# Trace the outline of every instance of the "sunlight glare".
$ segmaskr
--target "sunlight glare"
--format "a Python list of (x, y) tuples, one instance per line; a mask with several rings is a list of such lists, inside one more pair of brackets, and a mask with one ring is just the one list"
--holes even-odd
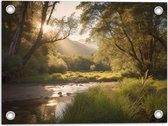
[[(45, 33), (49, 32), (54, 31), (54, 27), (53, 27), (49, 25), (44, 24), (43, 29), (44, 34)], [(39, 28), (40, 30), (41, 25), (39, 22), (37, 25), (38, 30)]]
[(47, 104), (45, 105), (50, 106), (54, 106), (58, 104), (57, 100), (53, 99), (55, 100), (49, 100)]

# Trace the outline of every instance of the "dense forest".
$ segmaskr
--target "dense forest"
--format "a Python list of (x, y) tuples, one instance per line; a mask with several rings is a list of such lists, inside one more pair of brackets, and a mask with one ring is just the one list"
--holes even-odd
[[(58, 2), (47, 2), (42, 4), (41, 2), (13, 2), (18, 11), (12, 15), (8, 15), (3, 8), (3, 19), (2, 25), (3, 35), (2, 47), (3, 49), (3, 81), (23, 76), (27, 76), (41, 73), (64, 72), (68, 70), (73, 71), (89, 71), (93, 69), (98, 70), (113, 70), (111, 71), (127, 70), (138, 73), (143, 75), (148, 70), (151, 75), (161, 75), (166, 77), (166, 55), (167, 45), (166, 39), (167, 31), (166, 27), (167, 23), (166, 4), (161, 5), (165, 10), (162, 15), (158, 16), (153, 13), (153, 9), (155, 6), (160, 4), (148, 4), (144, 7), (143, 3), (103, 3), (82, 3), (76, 8), (83, 10), (80, 21), (83, 27), (81, 34), (87, 31), (91, 32), (89, 40), (93, 40), (98, 43), (99, 49), (97, 53), (89, 57), (79, 57), (73, 58), (59, 55), (54, 45), (57, 41), (66, 39), (69, 36), (78, 28), (79, 20), (73, 14), (69, 17), (64, 17), (61, 19), (57, 19), (52, 16), (53, 11)], [(55, 28), (47, 32), (45, 32), (46, 24)], [(4, 2), (2, 7), (5, 8), (9, 4)], [(36, 27), (40, 24), (40, 28)]]
[[(61, 19), (52, 18), (52, 14), (54, 9), (58, 2), (46, 2), (43, 6), (43, 3), (39, 2), (22, 2), (24, 3), (16, 2), (10, 2), (15, 5), (18, 11), (12, 15), (6, 13), (5, 9), (3, 9), (3, 40), (2, 46), (3, 50), (3, 81), (7, 81), (18, 78), (26, 76), (39, 75), (37, 74), (48, 73), (60, 72), (62, 73), (68, 70), (73, 71), (91, 71), (91, 66), (96, 70), (111, 70), (110, 66), (100, 62), (96, 62), (92, 56), (86, 57), (79, 56), (71, 57), (60, 55), (57, 51), (55, 44), (57, 41), (65, 39), (72, 34), (77, 27), (78, 21), (73, 15), (73, 13), (71, 17), (64, 17)], [(46, 25), (50, 25), (50, 27), (54, 27), (54, 29), (48, 29), (52, 31), (45, 32)], [(3, 2), (3, 8), (5, 8), (9, 3)], [(40, 28), (36, 27), (40, 24)]]
[[(153, 117), (153, 112), (160, 104), (164, 104), (160, 109), (163, 109), (165, 116), (166, 112), (165, 96), (166, 98), (167, 68), (167, 4), (163, 3), (125, 3), (103, 2), (81, 2), (75, 7), (82, 12), (78, 18), (73, 12), (69, 17), (56, 18), (54, 12), (58, 11), (57, 6), (64, 3), (58, 2), (21, 2), (11, 1), (2, 3), (2, 75), (3, 85), (7, 84), (24, 83), (39, 83), (43, 82), (47, 83), (52, 82), (56, 83), (83, 82), (121, 82), (121, 84), (118, 88), (122, 93), (115, 92), (109, 96), (111, 97), (120, 98), (115, 104), (126, 104), (126, 112), (120, 113), (117, 107), (118, 106), (108, 102), (113, 99), (108, 99), (109, 95), (106, 91), (108, 87), (93, 89), (89, 90), (91, 93), (78, 94), (74, 102), (75, 105), (70, 107), (64, 117), (63, 122), (100, 122), (100, 118), (105, 122), (130, 122), (130, 118), (134, 122), (145, 122), (156, 121)], [(64, 47), (70, 41), (69, 37), (74, 34), (81, 26), (80, 34), (90, 33), (85, 43), (96, 43), (98, 47), (95, 52), (88, 48), (92, 53), (89, 55), (76, 55), (72, 56), (64, 55), (59, 52), (58, 45), (59, 42), (64, 43)], [(10, 4), (15, 5), (16, 11), (13, 15), (6, 13), (5, 7)], [(88, 109), (88, 113), (83, 113), (78, 108), (82, 104), (82, 100), (91, 108), (96, 108), (94, 109)], [(164, 10), (161, 15), (156, 15), (153, 9), (157, 6), (161, 6)], [(160, 96), (164, 96), (160, 100), (159, 105), (152, 109), (150, 105), (157, 103), (154, 99)], [(103, 114), (99, 118), (97, 113), (102, 112), (102, 106), (104, 106), (109, 112)], [(91, 120), (89, 114), (93, 110), (96, 117)], [(132, 115), (128, 116), (130, 105), (135, 105), (131, 111)], [(94, 98), (96, 102), (92, 103), (86, 100)], [(110, 111), (113, 117), (119, 116), (119, 119), (111, 119)], [(80, 114), (82, 116), (76, 117), (72, 115), (76, 113)], [(142, 118), (141, 112), (144, 111), (146, 115)], [(114, 106), (116, 110), (119, 115), (115, 115)], [(80, 46), (72, 42), (76, 48)], [(83, 51), (87, 47), (83, 47), (79, 50)], [(101, 98), (106, 104), (101, 104)], [(165, 121), (166, 117), (161, 120), (158, 121)], [(138, 98), (142, 95), (141, 99)], [(67, 49), (69, 45), (65, 48)], [(154, 87), (150, 85), (155, 85)], [(162, 92), (162, 94), (157, 92)]]
[[(84, 70), (89, 71), (91, 66), (102, 66), (103, 70), (110, 69), (105, 65), (111, 66), (112, 70), (124, 70), (137, 71), (141, 74), (144, 74), (148, 69), (150, 74), (155, 75), (161, 75), (166, 76), (166, 37), (167, 33), (166, 24), (166, 4), (161, 5), (165, 10), (162, 15), (158, 16), (153, 13), (153, 9), (157, 4), (145, 5), (141, 3), (134, 3), (130, 4), (122, 3), (82, 3), (76, 8), (83, 10), (80, 21), (83, 26), (81, 33), (90, 30), (90, 38), (99, 43), (99, 49), (97, 53), (90, 58), (82, 58), (61, 57), (56, 51), (54, 45), (57, 41), (65, 39), (77, 29), (78, 20), (73, 15), (70, 17), (64, 17), (61, 19), (52, 18), (52, 14), (55, 7), (58, 3), (51, 3), (49, 2), (42, 5), (40, 2), (22, 2), (24, 3), (14, 2), (13, 4), (16, 6), (18, 11), (12, 15), (7, 14), (3, 8), (3, 20), (2, 26), (3, 30), (3, 39), (2, 43), (3, 53), (3, 77), (8, 80), (16, 77), (50, 72), (63, 72), (67, 70)], [(45, 25), (49, 25), (53, 27), (52, 31), (45, 33)], [(78, 63), (79, 68), (74, 68), (73, 63)], [(4, 2), (2, 7), (5, 8), (7, 3)], [(36, 28), (39, 22), (41, 28)], [(72, 64), (71, 67), (67, 65)], [(98, 70), (102, 68), (97, 67)]]

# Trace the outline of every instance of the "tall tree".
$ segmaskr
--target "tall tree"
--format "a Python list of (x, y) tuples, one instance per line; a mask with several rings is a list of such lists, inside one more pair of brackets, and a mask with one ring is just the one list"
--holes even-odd
[[(72, 15), (66, 20), (65, 21), (65, 17), (60, 20), (56, 19), (51, 19), (52, 14), (54, 9), (57, 2), (44, 2), (42, 5), (41, 19), (40, 28), (37, 38), (34, 43), (30, 50), (28, 52), (24, 57), (23, 61), (23, 65), (26, 65), (29, 60), (37, 49), (43, 45), (46, 44), (50, 43), (54, 43), (60, 40), (66, 39), (73, 31), (77, 26), (76, 26), (77, 24), (75, 20), (73, 19)], [(49, 24), (54, 26), (55, 28), (55, 29), (53, 33), (50, 33), (49, 37), (47, 39), (46, 35), (47, 33), (44, 34), (44, 26)], [(49, 10), (49, 8), (51, 8), (50, 13), (48, 19), (47, 18), (47, 13)]]
[(28, 2), (22, 2), (22, 7), (21, 12), (19, 18), (19, 20), (17, 26), (16, 31), (11, 42), (9, 49), (9, 55), (12, 56), (13, 56), (16, 51), (17, 48), (20, 42), (21, 37), (22, 33), (25, 20), (27, 8), (28, 6)]
[[(151, 74), (153, 70), (154, 61), (154, 56), (157, 52), (158, 48), (162, 47), (162, 48), (166, 50), (166, 38), (164, 34), (166, 30), (165, 26), (166, 16), (166, 9), (164, 14), (160, 16), (156, 16), (153, 11), (155, 6), (159, 4), (147, 4), (137, 3), (110, 3), (102, 2), (96, 3), (84, 2), (77, 7), (83, 11), (81, 18), (81, 23), (83, 24), (83, 28), (82, 32), (89, 29), (92, 38), (100, 39), (98, 41), (104, 41), (107, 45), (110, 43), (120, 52), (128, 56), (134, 61), (136, 66), (142, 74), (147, 70), (149, 70)], [(160, 5), (166, 8), (164, 3)]]

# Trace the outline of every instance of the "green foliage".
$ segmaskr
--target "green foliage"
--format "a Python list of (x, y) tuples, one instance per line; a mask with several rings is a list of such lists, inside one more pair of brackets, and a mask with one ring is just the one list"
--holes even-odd
[[(47, 59), (45, 55), (44, 57), (41, 53), (40, 55), (34, 56), (32, 58), (28, 64), (23, 68), (23, 75), (20, 77), (24, 76), (28, 76), (37, 75), (41, 73), (42, 74), (47, 73), (48, 69), (47, 62), (46, 61)], [(40, 64), (39, 62), (40, 60)]]
[(147, 83), (146, 81), (144, 85), (141, 81), (142, 80), (132, 79), (126, 79), (122, 81), (120, 85), (122, 90), (122, 92), (123, 94), (128, 96), (130, 99), (130, 100), (134, 102), (135, 101), (138, 99), (139, 99), (140, 96), (142, 96), (142, 98), (147, 95), (149, 95), (157, 92), (156, 91), (156, 90), (154, 86), (152, 86), (152, 82), (153, 84), (152, 80), (147, 80)]
[(49, 67), (49, 73), (53, 73), (58, 72), (62, 73), (66, 71), (67, 69), (67, 67), (65, 63), (61, 63), (57, 64), (54, 64), (50, 66)]
[[(166, 105), (167, 107), (167, 95), (166, 90), (164, 91), (159, 91), (159, 92), (156, 90), (160, 89), (158, 83), (161, 83), (166, 86), (166, 83), (163, 83), (163, 81), (158, 81), (150, 79), (146, 79), (145, 86), (142, 85), (141, 80), (135, 79), (124, 79), (120, 84), (113, 86), (115, 85), (103, 85), (98, 87), (92, 88), (88, 91), (84, 93), (80, 94), (77, 95), (74, 100), (73, 105), (69, 106), (68, 108), (65, 112), (64, 117), (62, 120), (63, 123), (99, 123), (99, 122), (103, 123), (110, 122), (108, 123), (121, 122), (166, 122), (167, 114)], [(162, 119), (158, 120), (153, 116), (154, 111), (158, 109), (162, 110), (164, 114), (164, 116)], [(154, 86), (157, 85), (158, 87)]]
[(65, 113), (64, 117), (62, 121), (64, 123), (104, 123), (127, 122), (131, 121), (131, 117), (130, 119), (128, 114), (123, 111), (123, 107), (125, 106), (120, 106), (121, 102), (126, 104), (124, 104), (124, 105), (128, 104), (126, 100), (120, 97), (120, 99), (119, 99), (116, 97), (113, 98), (115, 99), (111, 99), (100, 87), (96, 87), (96, 88), (91, 89), (87, 92), (80, 94), (75, 97), (74, 104), (73, 106), (69, 106)]
[(90, 70), (90, 65), (94, 64), (93, 63), (92, 59), (91, 61), (90, 58), (80, 56), (78, 57), (73, 57), (75, 58), (67, 57), (63, 57), (63, 58), (68, 65), (68, 70), (77, 71), (86, 71)]
[[(150, 3), (146, 4), (142, 3), (127, 3), (97, 2), (81, 2), (77, 7), (78, 10), (79, 8), (82, 12), (80, 19), (80, 21), (83, 27), (82, 28), (81, 33), (85, 33), (86, 31), (90, 31), (90, 39), (92, 39), (99, 42), (99, 49), (96, 55), (96, 59), (111, 65), (113, 70), (124, 70), (128, 69), (132, 71), (132, 72), (137, 71), (143, 75), (147, 69), (149, 73), (154, 75), (158, 73), (163, 75), (161, 76), (166, 76), (166, 49), (167, 45), (166, 38), (167, 29), (166, 28), (167, 22), (166, 16), (166, 12), (160, 16), (156, 16), (153, 12), (153, 8), (155, 8), (156, 4), (152, 4)], [(160, 6), (167, 10), (165, 3), (160, 3)]]
[[(166, 105), (166, 94), (167, 96), (166, 88), (167, 90), (166, 83), (163, 81), (159, 81), (148, 78), (149, 79), (145, 79), (145, 81), (134, 79), (124, 79), (121, 83), (119, 87), (120, 92), (125, 96), (128, 96), (130, 102), (132, 102), (131, 106), (130, 104), (130, 108), (129, 112), (131, 113), (131, 118), (132, 116), (133, 120), (140, 122), (147, 122), (152, 121), (156, 122), (161, 121), (166, 121), (167, 115), (166, 117), (167, 110), (165, 109)], [(164, 116), (162, 119), (158, 120), (153, 116), (154, 111), (156, 110), (159, 109), (163, 111), (164, 112)], [(162, 87), (164, 87), (165, 90), (164, 91)], [(162, 89), (162, 91), (158, 91), (161, 89)]]
[[(68, 71), (64, 73), (59, 73), (43, 74), (37, 75), (24, 77), (17, 79), (12, 80), (15, 82), (29, 83), (27, 82), (49, 82), (54, 81), (55, 83), (58, 82), (62, 81), (63, 82), (73, 82), (78, 83), (83, 82), (104, 82), (119, 81), (123, 79), (124, 78), (123, 73), (124, 72), (119, 72), (101, 71), (85, 72), (78, 72)], [(128, 77), (127, 75), (126, 77)]]
[(62, 81), (63, 82), (65, 80), (63, 75), (59, 73), (55, 73), (57, 74), (52, 74), (51, 77), (51, 81)]
[[(97, 71), (109, 71), (111, 70), (110, 66), (106, 65), (102, 63), (100, 63), (94, 62), (93, 58), (92, 56), (84, 57), (80, 56), (72, 58), (73, 57), (71, 57), (62, 56), (62, 58), (66, 63), (68, 67), (68, 70), (73, 71), (91, 71), (89, 70), (94, 71), (92, 70)], [(92, 69), (91, 67), (92, 65)], [(93, 68), (94, 66), (94, 70)]]
[(62, 58), (59, 57), (58, 52), (53, 48), (55, 48), (55, 44), (54, 46), (48, 46), (48, 55), (47, 53), (48, 60), (47, 58), (48, 62), (48, 73), (53, 73), (58, 72), (62, 73), (66, 71), (67, 71), (68, 67), (67, 69), (67, 65)]
[(167, 109), (166, 105), (167, 103), (167, 99), (166, 101), (167, 97), (166, 92), (159, 92), (161, 93), (156, 93), (152, 95), (152, 94), (147, 96), (144, 100), (144, 102), (142, 106), (142, 108), (146, 113), (146, 118), (151, 121), (155, 120), (157, 123), (157, 120), (154, 119), (153, 114), (156, 110), (162, 110), (164, 113), (163, 118), (159, 120), (158, 121), (158, 122), (161, 121), (166, 121), (167, 119)]
[(18, 55), (11, 57), (9, 56), (7, 51), (3, 50), (2, 61), (2, 67), (3, 65), (2, 69), (2, 73), (3, 81), (7, 81), (15, 78), (16, 77), (20, 76), (20, 69), (19, 69), (21, 65), (22, 61), (20, 56)]
[[(116, 74), (103, 75), (103, 74), (84, 75), (80, 73), (78, 77), (76, 74), (65, 80), (102, 81), (115, 81), (122, 80), (123, 77), (137, 77), (139, 73), (143, 73), (147, 70), (149, 70), (149, 74), (153, 74), (162, 79), (166, 77), (167, 63), (167, 57), (163, 48), (165, 48), (166, 32), (166, 22), (165, 13), (158, 17), (154, 15), (153, 8), (157, 4), (146, 4), (138, 3), (128, 3), (94, 2), (87, 2), (81, 3), (77, 8), (82, 10), (80, 21), (83, 27), (83, 32), (87, 31), (89, 27), (90, 35), (91, 36), (90, 40), (96, 41), (99, 47), (97, 52), (95, 55), (86, 57), (81, 56), (73, 57), (62, 56), (57, 52), (55, 44), (47, 45), (41, 47), (32, 56), (27, 65), (23, 66), (23, 60), (26, 54), (32, 47), (36, 43), (34, 43), (38, 36), (39, 30), (38, 26), (41, 21), (41, 13), (38, 12), (42, 10), (41, 2), (31, 2), (27, 9), (22, 35), (18, 43), (18, 47), (14, 56), (10, 57), (8, 56), (9, 48), (13, 36), (16, 30), (19, 17), (21, 10), (21, 2), (13, 2), (9, 2), (19, 9), (13, 16), (9, 16), (5, 11), (5, 7), (10, 3), (8, 2), (3, 2), (2, 7), (3, 22), (2, 23), (3, 34), (2, 41), (3, 53), (2, 57), (3, 67), (3, 81), (12, 81), (15, 79), (24, 80), (25, 77), (38, 75), (41, 74), (64, 73), (67, 71), (81, 71), (85, 72), (92, 71), (112, 71)], [(74, 13), (69, 17), (65, 17), (61, 20), (52, 20), (48, 23), (56, 30), (52, 30), (42, 35), (42, 42), (53, 40), (53, 36), (61, 32), (62, 34), (57, 36), (62, 37), (67, 34), (67, 31), (70, 27), (73, 28), (70, 32), (75, 32), (79, 20), (74, 19)], [(157, 37), (161, 37), (162, 43), (151, 33), (148, 31), (155, 32)], [(62, 30), (58, 33), (59, 27), (64, 23)], [(164, 3), (159, 4), (166, 9)], [(90, 29), (90, 25), (95, 29)], [(122, 49), (117, 48), (116, 44), (121, 48)], [(111, 31), (112, 35), (108, 33)], [(131, 41), (133, 45), (130, 45)], [(151, 22), (150, 17), (153, 21)], [(127, 72), (120, 72), (125, 71)]]

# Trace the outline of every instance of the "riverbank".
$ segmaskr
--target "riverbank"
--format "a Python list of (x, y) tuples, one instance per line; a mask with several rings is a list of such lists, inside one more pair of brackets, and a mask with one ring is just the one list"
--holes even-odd
[[(101, 123), (134, 122), (166, 122), (167, 116), (166, 106), (167, 98), (167, 80), (154, 80), (150, 78), (145, 79), (126, 78), (116, 83), (115, 82), (89, 83), (71, 83), (64, 85), (50, 85), (30, 84), (24, 85), (20, 84), (12, 85), (7, 85), (6, 89), (3, 89), (3, 98), (9, 99), (3, 103), (3, 123), (49, 123), (47, 124), (54, 123)], [(10, 122), (5, 119), (5, 114), (9, 109), (15, 111), (17, 115), (15, 120)], [(158, 120), (152, 116), (156, 109), (162, 110), (164, 114), (163, 118)], [(24, 121), (22, 118), (24, 114)]]
[(88, 83), (68, 83), (63, 85), (61, 84), (56, 84), (52, 83), (44, 84), (36, 83), (38, 84), (13, 84), (3, 85), (3, 89), (2, 96), (3, 94), (2, 102), (7, 101), (24, 100), (29, 99), (42, 98), (57, 97), (61, 97), (65, 96), (74, 95), (75, 93), (79, 93), (88, 89), (88, 88), (103, 84), (107, 84), (106, 83), (114, 85), (116, 83), (114, 82), (109, 82), (103, 83), (95, 82), (92, 82)]
[[(62, 118), (62, 123), (116, 123), (121, 122), (119, 123), (134, 122), (166, 122), (167, 120), (167, 80), (161, 81), (150, 79), (145, 80), (131, 79), (124, 79), (123, 81), (119, 82), (120, 83), (114, 86), (108, 85), (104, 85), (93, 88), (86, 92), (79, 94), (75, 97), (73, 105), (69, 106), (65, 113), (63, 120)], [(154, 116), (154, 111), (159, 110), (163, 111), (163, 117), (160, 119), (156, 119)]]
[(72, 83), (80, 83), (97, 82), (114, 82), (122, 80), (125, 77), (137, 77), (138, 75), (134, 73), (134, 74), (130, 72), (126, 71), (115, 72), (107, 71), (101, 71), (83, 72), (76, 72), (68, 71), (64, 73), (60, 73), (46, 74), (33, 76), (18, 78), (15, 80), (11, 80), (13, 81), (8, 83), (45, 83), (53, 83), (58, 84), (63, 83), (61, 84)]
[[(15, 124), (30, 123), (57, 123), (62, 116), (65, 111), (65, 108), (69, 106), (72, 102), (72, 100), (77, 94), (82, 93), (86, 91), (91, 88), (95, 87), (99, 85), (113, 85), (113, 86), (117, 83), (112, 82), (100, 83), (94, 83), (90, 82), (92, 83), (77, 83), (79, 84), (73, 83), (69, 83), (65, 85), (41, 84), (16, 84), (12, 85), (12, 84), (3, 86), (3, 97), (2, 101), (3, 113), (3, 124), (7, 124), (11, 123)], [(16, 114), (16, 119), (12, 121), (7, 120), (5, 116), (6, 112), (8, 111), (11, 110), (15, 112)], [(23, 118), (24, 115), (24, 120)]]

